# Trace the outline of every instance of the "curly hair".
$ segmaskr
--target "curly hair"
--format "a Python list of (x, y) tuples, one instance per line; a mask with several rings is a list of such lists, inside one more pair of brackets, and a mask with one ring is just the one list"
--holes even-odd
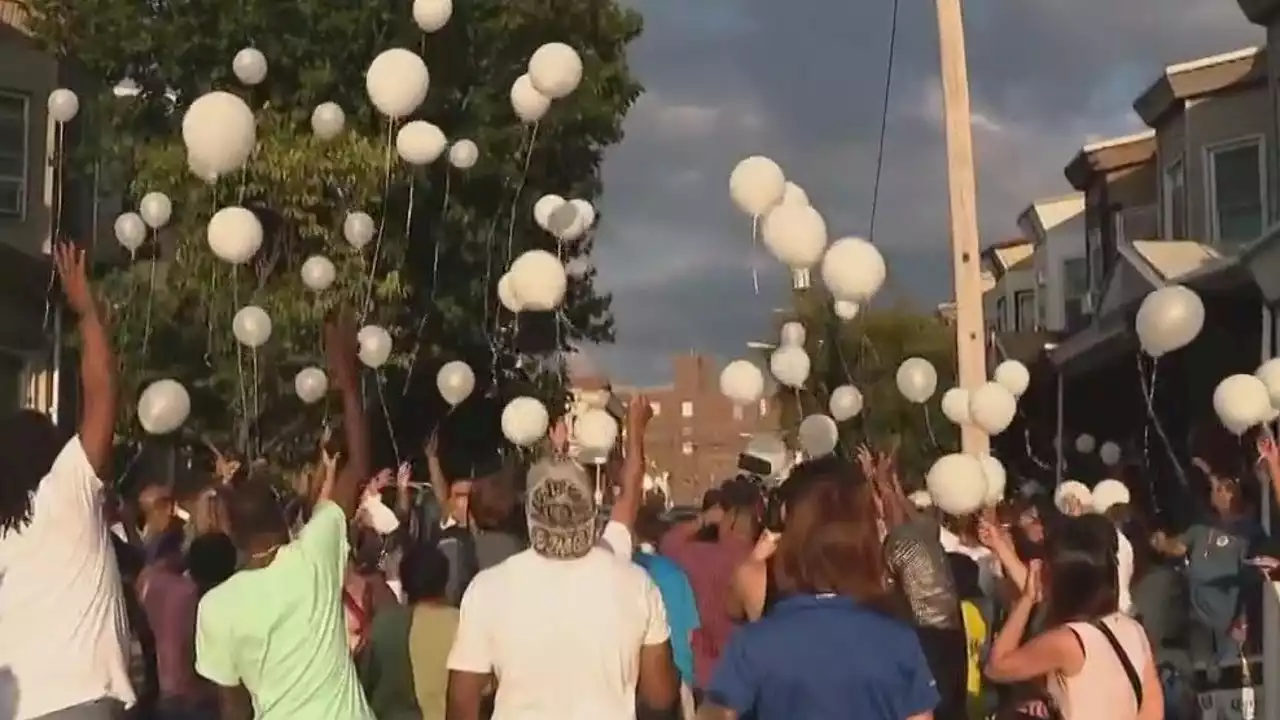
[(0, 463), (5, 467), (5, 478), (0, 483), (0, 535), (22, 529), (31, 521), (34, 495), (41, 481), (50, 471), (54, 461), (72, 435), (56, 427), (47, 415), (34, 410), (19, 410), (0, 418)]

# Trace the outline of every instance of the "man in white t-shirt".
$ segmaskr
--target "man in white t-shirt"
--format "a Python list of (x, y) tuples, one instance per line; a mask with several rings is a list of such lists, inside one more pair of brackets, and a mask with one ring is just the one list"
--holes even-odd
[(77, 435), (67, 440), (43, 413), (22, 410), (0, 421), (0, 467), (4, 468), (3, 488), (0, 492), (0, 718), (18, 720), (57, 718), (80, 720), (116, 720), (136, 699), (127, 668), (129, 629), (119, 569), (104, 517), (102, 477), (109, 466), (116, 409), (115, 362), (88, 283), (83, 252), (66, 245), (55, 248), (54, 259), (68, 305), (78, 316), (82, 410)]
[(659, 591), (642, 568), (620, 559), (596, 540), (596, 506), (591, 479), (570, 460), (538, 462), (529, 472), (526, 502), (531, 548), (476, 576), (463, 598), (457, 634), (449, 658), (448, 716), (453, 720), (479, 720), (486, 686), (498, 680), (492, 720), (634, 720), (638, 692), (640, 700), (653, 709), (670, 709), (677, 700), (679, 684), (671, 655), (666, 615)]

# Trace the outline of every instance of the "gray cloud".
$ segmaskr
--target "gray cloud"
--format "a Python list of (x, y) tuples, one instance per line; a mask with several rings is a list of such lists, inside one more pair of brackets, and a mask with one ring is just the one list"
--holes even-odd
[[(671, 353), (694, 349), (728, 358), (769, 330), (769, 308), (788, 302), (785, 278), (751, 242), (749, 222), (729, 203), (727, 176), (736, 161), (756, 153), (772, 156), (807, 191), (835, 234), (867, 234), (882, 99), (890, 3), (850, 3), (831, 0), (634, 0), (646, 18), (646, 31), (630, 56), (633, 67), (648, 89), (627, 120), (627, 139), (610, 153), (605, 165), (604, 221), (597, 248), (601, 288), (614, 292), (620, 344), (594, 351), (617, 377), (639, 383), (665, 380)], [(1013, 234), (1015, 214), (1037, 197), (1067, 192), (1061, 168), (1086, 138), (1122, 134), (1137, 127), (1129, 104), (1163, 65), (1261, 42), (1263, 32), (1246, 21), (1234, 3), (1197, 0), (1040, 0), (991, 0), (966, 6), (981, 231), (988, 243)], [(893, 290), (928, 307), (949, 295), (945, 168), (933, 3), (902, 3), (900, 10), (893, 96), (875, 241), (887, 249)], [(767, 268), (760, 296), (751, 287), (752, 264)]]

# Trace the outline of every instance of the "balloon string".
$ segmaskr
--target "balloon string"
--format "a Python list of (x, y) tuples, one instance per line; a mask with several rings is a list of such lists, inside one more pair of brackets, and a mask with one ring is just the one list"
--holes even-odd
[[(410, 362), (402, 386), (402, 397), (406, 396), (409, 389), (422, 343), (422, 334), (429, 316), (434, 309), (438, 282), (438, 273), (441, 243), (440, 238), (440, 233), (435, 233), (432, 269), (428, 308), (424, 309), (418, 323), (414, 336), (415, 340), (410, 358)], [(440, 215), (442, 220), (446, 217), (450, 194), (451, 174), (446, 168), (445, 192)], [(411, 219), (411, 212), (406, 221), (407, 226)]]
[(509, 225), (504, 267), (508, 266), (512, 260), (514, 233), (515, 226), (518, 216), (518, 210), (520, 198), (526, 185), (532, 157), (535, 149), (540, 123), (536, 121), (532, 126), (525, 154), (521, 176), (518, 181), (515, 194), (512, 203)]
[[(216, 317), (215, 302), (218, 297), (217, 288), (219, 276), (217, 264), (211, 267), (209, 289), (205, 300), (206, 304), (206, 315), (207, 325), (206, 348), (204, 359), (207, 367), (213, 368), (213, 353), (215, 346), (215, 338), (214, 329), (216, 325)], [(218, 209), (218, 185), (212, 184), (210, 195), (211, 199), (210, 218)], [(180, 250), (182, 245), (178, 244)]]
[(261, 450), (261, 429), (260, 425), (261, 413), (260, 379), (257, 348), (252, 348), (250, 352), (252, 371), (253, 414), (252, 421), (249, 426), (252, 432), (252, 445), (254, 458), (257, 458)]
[(392, 145), (395, 122), (393, 118), (389, 118), (385, 146), (383, 194), (378, 228), (374, 246), (373, 257), (368, 276), (366, 297), (360, 312), (360, 321), (362, 325), (372, 307), (375, 278), (384, 234), (386, 217), (390, 191), (392, 171)]
[(53, 302), (52, 295), (56, 278), (56, 265), (52, 262), (54, 257), (53, 251), (60, 239), (63, 183), (63, 171), (65, 144), (65, 123), (57, 122), (57, 128), (54, 153), (55, 166), (54, 193), (53, 202), (54, 206), (49, 241), (49, 248), (50, 268), (47, 282), (42, 330), (48, 332)]
[(381, 407), (389, 438), (393, 451), (397, 467), (401, 461), (401, 455), (392, 421), (390, 415), (383, 387), (384, 379), (380, 370), (376, 370), (374, 380), (375, 387), (378, 394)]
[[(1153, 359), (1151, 377), (1148, 382), (1143, 365), (1142, 355), (1138, 354), (1137, 358), (1138, 368), (1138, 375), (1149, 421), (1154, 427), (1158, 436), (1165, 448), (1166, 453), (1178, 480), (1185, 490), (1189, 491), (1189, 486), (1184, 471), (1175, 454), (1171, 443), (1165, 431), (1154, 410), (1154, 397), (1156, 386), (1156, 378), (1157, 360)], [(1148, 426), (1144, 424), (1144, 436)], [(1144, 446), (1144, 458), (1147, 452)], [(1153, 499), (1156, 494), (1152, 492)], [(1148, 468), (1150, 464), (1148, 459)]]
[(149, 341), (151, 332), (154, 297), (159, 248), (158, 230), (152, 229), (153, 255), (150, 263), (147, 296), (145, 310), (141, 358), (146, 364), (148, 356)]
[[(486, 265), (484, 291), (486, 295), (493, 286), (492, 281), (494, 253), (494, 242), (501, 214), (495, 213), (491, 221), (485, 238), (486, 258)], [(496, 333), (499, 326), (502, 307), (499, 299), (495, 298), (492, 304), (486, 302), (484, 306), (485, 312), (485, 321), (484, 326), (486, 331)], [(527, 154), (531, 149), (532, 137), (527, 135), (522, 141), (521, 150)], [(508, 178), (504, 177), (503, 182), (503, 192), (508, 188)], [(493, 311), (493, 326), (489, 325), (491, 307)], [(492, 338), (485, 337), (492, 344)], [(515, 205), (513, 201), (513, 216)]]
[(754, 292), (756, 295), (760, 295), (759, 278), (758, 269), (755, 262), (759, 244), (759, 215), (753, 215), (751, 235), (752, 239), (752, 249), (750, 255), (750, 259)]
[(940, 448), (931, 420), (931, 415), (928, 402), (921, 404), (923, 415), (928, 436), (932, 445), (932, 449), (936, 450)]
[[(249, 399), (244, 370), (244, 346), (237, 341), (236, 346), (237, 378), (241, 412), (243, 420), (246, 424), (245, 431), (241, 433), (237, 439), (237, 445), (241, 453), (247, 456), (249, 449), (248, 445)], [(231, 265), (231, 278), (233, 306), (238, 311), (240, 305), (238, 275), (239, 265)]]

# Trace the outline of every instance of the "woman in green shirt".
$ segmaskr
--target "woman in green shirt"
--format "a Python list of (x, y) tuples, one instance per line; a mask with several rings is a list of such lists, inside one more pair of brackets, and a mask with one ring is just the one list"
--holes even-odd
[(445, 600), (449, 569), (449, 561), (433, 544), (407, 548), (400, 562), (400, 578), (406, 604), (385, 607), (374, 617), (367, 645), (357, 659), (357, 668), (371, 708), (378, 720), (444, 720), (447, 679), (446, 661), (458, 623), (458, 610), (448, 605)]

